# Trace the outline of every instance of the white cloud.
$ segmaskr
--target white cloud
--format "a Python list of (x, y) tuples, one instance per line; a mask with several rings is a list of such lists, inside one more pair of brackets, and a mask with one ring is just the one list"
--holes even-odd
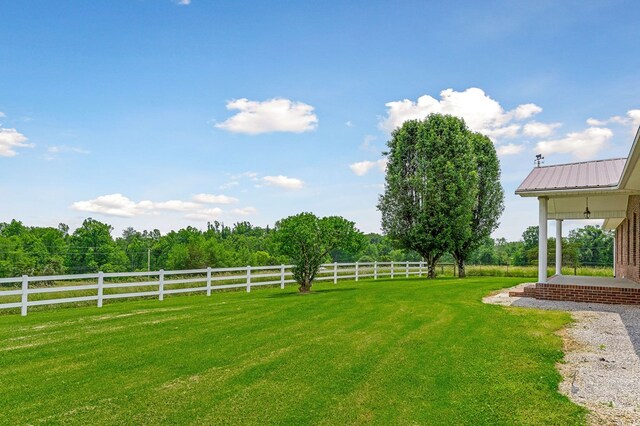
[(208, 204), (232, 204), (240, 201), (236, 198), (224, 195), (219, 195), (200, 193), (202, 194), (197, 194), (192, 198), (197, 202)]
[(249, 171), (238, 174), (230, 176), (232, 180), (237, 180), (241, 179), (246, 178), (254, 180), (258, 177), (258, 173), (250, 171)]
[(220, 218), (223, 212), (220, 208), (211, 208), (209, 209), (202, 209), (192, 213), (186, 214), (185, 217), (190, 219), (199, 220), (203, 220), (201, 221), (208, 220), (206, 221), (214, 220)]
[(174, 0), (175, 3), (182, 6), (186, 6), (191, 4), (191, 0)]
[(292, 178), (281, 175), (277, 176), (265, 176), (261, 179), (266, 185), (271, 186), (275, 186), (284, 188), (289, 189), (299, 189), (303, 188), (304, 184), (302, 180), (296, 178)]
[(544, 123), (532, 121), (524, 125), (523, 130), (524, 135), (536, 138), (545, 138), (551, 136), (556, 129), (562, 125), (561, 123)]
[(175, 211), (182, 212), (186, 211), (190, 211), (198, 209), (202, 207), (200, 204), (192, 202), (187, 201), (175, 200), (170, 200), (162, 202), (157, 202), (151, 203), (154, 209)]
[(363, 176), (373, 169), (377, 167), (379, 171), (384, 172), (386, 169), (387, 159), (385, 158), (375, 161), (367, 161), (357, 162), (349, 165), (350, 169), (358, 176)]
[(257, 209), (253, 207), (246, 207), (242, 208), (237, 208), (232, 210), (231, 212), (237, 215), (244, 216), (250, 216), (256, 213)]
[(159, 211), (189, 212), (202, 211), (203, 205), (188, 201), (174, 200), (155, 202), (148, 200), (136, 202), (119, 193), (100, 196), (91, 200), (83, 201), (79, 201), (72, 204), (71, 208), (78, 211), (97, 213), (113, 216), (130, 217), (148, 214), (155, 214)]
[(29, 139), (27, 137), (20, 133), (15, 129), (7, 128), (0, 128), (0, 156), (5, 157), (13, 157), (17, 155), (16, 148), (30, 148), (35, 145), (25, 142)]
[(541, 112), (542, 112), (542, 108), (532, 103), (524, 104), (520, 105), (509, 113), (517, 120), (521, 120), (529, 118)]
[(237, 186), (240, 184), (238, 181), (230, 181), (228, 182), (223, 184), (219, 186), (219, 189), (227, 189), (232, 187)]
[(619, 115), (613, 116), (605, 120), (603, 120), (592, 118), (587, 119), (586, 121), (589, 126), (596, 126), (600, 127), (611, 123), (624, 125), (627, 126), (631, 126), (633, 134), (634, 134), (640, 125), (640, 109), (634, 109), (627, 111), (626, 116), (621, 116)]
[(78, 154), (87, 155), (91, 152), (82, 148), (70, 146), (62, 145), (60, 146), (52, 146), (47, 148), (47, 151), (44, 157), (47, 160), (53, 160), (57, 158), (59, 154), (64, 153), (74, 153)]
[(627, 115), (630, 121), (634, 131), (639, 127), (640, 127), (640, 109), (634, 109), (636, 110), (631, 110), (627, 112)]
[(613, 137), (613, 133), (609, 128), (595, 127), (591, 127), (579, 132), (574, 132), (567, 134), (567, 136), (561, 139), (551, 140), (539, 142), (536, 146), (536, 151), (545, 154), (559, 153), (562, 154), (571, 154), (575, 157), (581, 160), (585, 160), (595, 157), (601, 150), (607, 146), (609, 141)]
[(362, 150), (372, 152), (379, 152), (379, 150), (376, 145), (372, 143), (377, 140), (377, 137), (372, 135), (365, 135), (365, 136), (362, 143), (359, 148)]
[(348, 127), (354, 127), (354, 124), (349, 120), (344, 124)]
[(243, 98), (228, 102), (226, 106), (228, 110), (238, 110), (238, 113), (221, 123), (216, 124), (215, 127), (236, 133), (252, 134), (250, 135), (273, 132), (290, 132), (299, 133), (316, 129), (318, 122), (317, 116), (313, 112), (314, 108), (310, 105), (281, 98), (276, 98), (261, 102)]
[(524, 150), (524, 145), (514, 144), (511, 143), (509, 144), (499, 146), (496, 148), (497, 154), (501, 156), (512, 155), (518, 154)]
[(0, 118), (6, 118), (6, 114), (5, 113), (0, 111)]
[(153, 209), (153, 203), (150, 201), (142, 201), (137, 203), (122, 195), (117, 193), (100, 196), (92, 200), (84, 201), (80, 201), (73, 203), (71, 207), (75, 210), (86, 212), (97, 213), (114, 216), (127, 217), (131, 217), (145, 213)]
[(603, 126), (607, 124), (607, 121), (605, 120), (600, 120), (592, 118), (588, 118), (586, 121), (586, 122), (589, 126), (596, 127)]
[(471, 130), (483, 133), (493, 138), (510, 138), (518, 135), (522, 125), (512, 122), (523, 120), (541, 112), (542, 108), (534, 104), (523, 104), (510, 111), (505, 111), (499, 103), (487, 95), (480, 88), (469, 88), (462, 92), (458, 92), (451, 89), (443, 90), (440, 94), (440, 101), (428, 95), (424, 95), (418, 98), (416, 102), (407, 99), (386, 103), (387, 115), (378, 125), (383, 130), (389, 132), (401, 125), (405, 121), (411, 119), (422, 119), (432, 113), (449, 114), (463, 118)]

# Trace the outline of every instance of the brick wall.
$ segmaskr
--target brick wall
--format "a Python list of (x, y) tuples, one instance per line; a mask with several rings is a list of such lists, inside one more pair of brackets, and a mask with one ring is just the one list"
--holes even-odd
[(521, 291), (510, 292), (510, 296), (523, 297), (531, 297), (539, 299), (559, 301), (569, 301), (595, 303), (617, 304), (640, 305), (640, 288), (619, 288), (604, 286), (593, 286), (543, 283), (538, 283), (534, 285), (526, 287)]
[(615, 246), (616, 250), (616, 277), (627, 278), (637, 282), (640, 282), (640, 203), (640, 196), (630, 196), (627, 208), (627, 218), (617, 227), (616, 232)]

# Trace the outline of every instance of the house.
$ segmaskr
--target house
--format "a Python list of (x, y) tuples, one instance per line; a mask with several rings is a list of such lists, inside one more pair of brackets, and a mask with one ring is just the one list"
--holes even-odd
[[(536, 284), (525, 288), (523, 296), (537, 297), (542, 299), (634, 304), (640, 304), (640, 167), (640, 132), (639, 128), (627, 158), (620, 158), (535, 167), (515, 191), (518, 196), (537, 198), (539, 217), (539, 244), (538, 279)], [(562, 221), (570, 219), (604, 219), (603, 228), (615, 230), (614, 259), (614, 277), (606, 278), (563, 276), (561, 272), (562, 258)], [(549, 220), (555, 220), (556, 240), (556, 267), (554, 276), (547, 277), (547, 244)]]

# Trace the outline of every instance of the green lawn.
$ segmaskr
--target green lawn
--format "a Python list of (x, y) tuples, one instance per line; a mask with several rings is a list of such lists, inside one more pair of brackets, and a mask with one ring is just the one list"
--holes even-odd
[(584, 424), (585, 412), (556, 391), (560, 377), (553, 365), (561, 359), (562, 340), (553, 333), (571, 320), (568, 314), (483, 305), (480, 298), (492, 290), (518, 284), (518, 278), (471, 278), (435, 280), (403, 279), (314, 285), (315, 294), (299, 296), (293, 287), (217, 294), (210, 296), (177, 296), (161, 302), (154, 300), (119, 302), (99, 308), (83, 307), (34, 312), (26, 316), (0, 316), (0, 423), (7, 424), (370, 424)]

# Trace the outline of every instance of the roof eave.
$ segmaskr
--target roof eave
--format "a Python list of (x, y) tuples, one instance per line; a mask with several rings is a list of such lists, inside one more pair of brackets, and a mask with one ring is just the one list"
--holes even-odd
[(634, 166), (635, 166), (640, 156), (640, 150), (636, 149), (640, 138), (640, 125), (636, 133), (633, 143), (623, 169), (620, 180), (617, 186), (623, 188), (626, 186)]
[(591, 193), (626, 192), (618, 189), (617, 185), (611, 185), (607, 186), (588, 187), (576, 188), (566, 188), (550, 189), (528, 190), (516, 190), (514, 194), (524, 197), (556, 196), (558, 196)]

